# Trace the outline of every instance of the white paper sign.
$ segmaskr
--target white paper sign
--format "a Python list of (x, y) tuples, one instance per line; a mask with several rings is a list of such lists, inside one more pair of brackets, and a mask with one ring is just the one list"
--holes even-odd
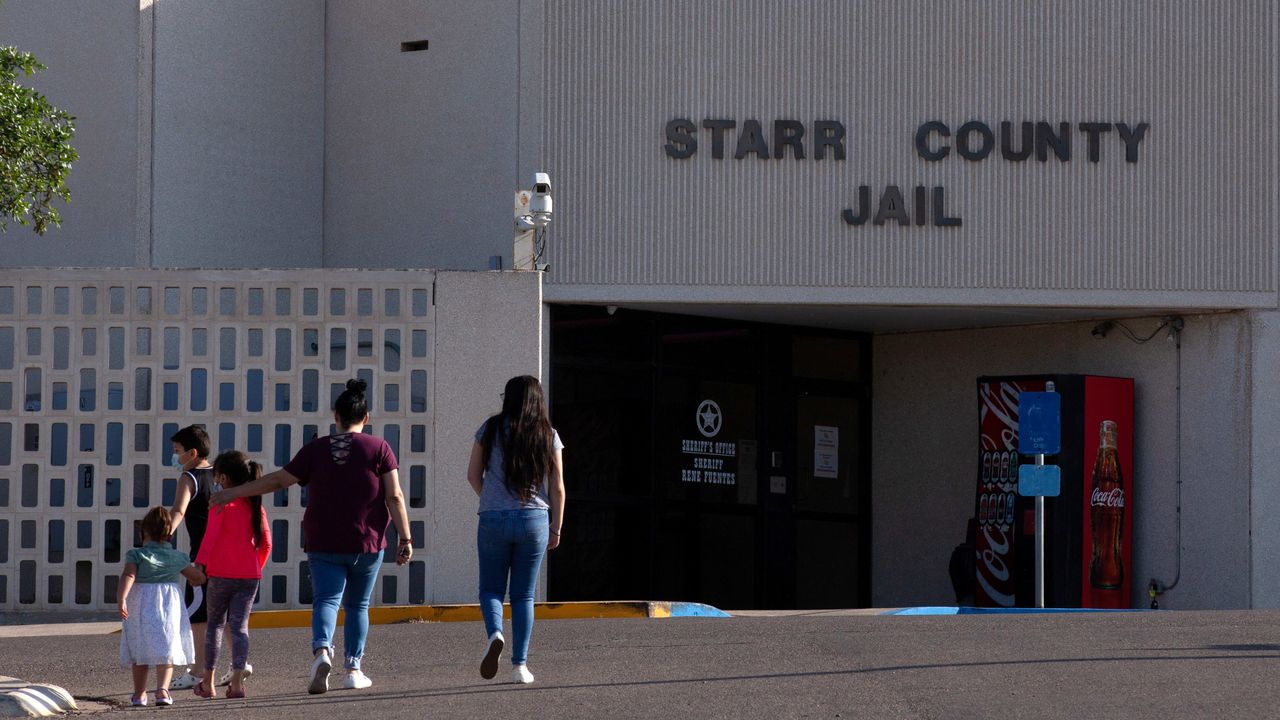
[(838, 477), (839, 458), (838, 441), (839, 428), (832, 426), (814, 426), (814, 477), (834, 479)]

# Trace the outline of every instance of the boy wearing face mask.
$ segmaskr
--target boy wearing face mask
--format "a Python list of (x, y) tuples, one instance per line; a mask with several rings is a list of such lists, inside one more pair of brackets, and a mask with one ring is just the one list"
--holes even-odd
[[(185, 522), (190, 543), (190, 556), (195, 557), (198, 553), (205, 534), (209, 516), (209, 497), (212, 492), (213, 472), (209, 458), (211, 441), (202, 426), (192, 425), (179, 430), (170, 439), (172, 452), (170, 465), (180, 471), (174, 503), (170, 511), (172, 518), (170, 533), (176, 533), (178, 526)], [(201, 589), (187, 584), (185, 597), (193, 636), (200, 641), (195, 642), (195, 668), (202, 669), (204, 665), (204, 642), (207, 618), (204, 595)], [(192, 689), (201, 678), (189, 671), (175, 677), (170, 685), (171, 689)]]

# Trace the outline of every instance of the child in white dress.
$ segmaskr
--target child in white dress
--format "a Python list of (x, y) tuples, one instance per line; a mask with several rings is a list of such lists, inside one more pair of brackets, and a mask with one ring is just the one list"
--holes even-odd
[(171, 516), (167, 508), (155, 507), (148, 512), (141, 523), (143, 547), (128, 550), (118, 589), (118, 605), (123, 624), (120, 649), (121, 665), (132, 669), (133, 693), (131, 701), (134, 706), (147, 706), (146, 684), (149, 666), (156, 669), (156, 705), (173, 705), (169, 689), (174, 665), (186, 666), (194, 661), (192, 637), (179, 578), (185, 576), (193, 586), (205, 583), (205, 576), (188, 555), (175, 549), (169, 544)]

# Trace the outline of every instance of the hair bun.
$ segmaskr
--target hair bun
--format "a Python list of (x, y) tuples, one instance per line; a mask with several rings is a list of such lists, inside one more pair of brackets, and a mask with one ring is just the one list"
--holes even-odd
[(349, 379), (346, 384), (346, 390), (352, 392), (363, 394), (367, 388), (367, 382), (362, 379)]

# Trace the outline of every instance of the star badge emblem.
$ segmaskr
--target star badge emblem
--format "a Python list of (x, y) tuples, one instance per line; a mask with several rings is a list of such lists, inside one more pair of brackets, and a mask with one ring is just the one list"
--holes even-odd
[(696, 421), (699, 432), (705, 437), (714, 437), (720, 431), (722, 422), (722, 412), (717, 403), (709, 399), (701, 402), (696, 413)]

